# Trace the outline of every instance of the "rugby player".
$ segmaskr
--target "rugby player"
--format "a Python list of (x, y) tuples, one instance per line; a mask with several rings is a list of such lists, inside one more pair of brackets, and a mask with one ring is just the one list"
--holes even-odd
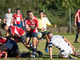
[[(22, 29), (18, 27), (14, 26), (8, 26), (8, 25), (4, 23), (4, 25), (3, 23), (1, 27), (3, 27), (1, 28), (9, 32), (11, 34), (5, 38), (14, 38), (15, 43), (16, 42), (20, 42), (21, 41), (24, 45), (25, 47), (32, 51), (34, 51), (34, 48), (32, 48), (32, 44), (27, 45), (27, 44), (26, 40), (27, 42), (26, 37), (26, 32)], [(36, 51), (40, 56), (41, 54), (41, 52), (37, 50)]]
[[(50, 22), (46, 17), (45, 19), (44, 14), (43, 10), (40, 10), (39, 13), (39, 18), (38, 19), (39, 25), (38, 29), (40, 33), (41, 31), (42, 35), (42, 40), (44, 36), (47, 41), (46, 42), (45, 51), (48, 52), (48, 49), (47, 48), (49, 40), (47, 36), (47, 26), (54, 27), (53, 24), (52, 26)], [(56, 27), (56, 25), (54, 26)]]
[(21, 12), (20, 14), (20, 9), (18, 8), (16, 8), (16, 13), (14, 13), (11, 23), (13, 23), (14, 26), (21, 27), (20, 23), (21, 23), (22, 20), (23, 26), (24, 26), (23, 18)]
[(28, 13), (27, 14), (28, 16), (25, 21), (25, 26), (27, 33), (27, 34), (26, 38), (27, 36), (26, 40), (27, 46), (29, 43), (29, 41), (32, 36), (33, 44), (33, 51), (32, 56), (35, 57), (36, 47), (36, 42), (37, 38), (36, 37), (36, 33), (38, 32), (37, 27), (38, 29), (38, 18), (34, 16), (32, 11), (30, 10), (26, 12)]
[(71, 43), (65, 38), (64, 37), (59, 35), (54, 35), (54, 37), (52, 32), (48, 32), (47, 34), (50, 40), (49, 43), (49, 49), (50, 59), (52, 59), (52, 46), (54, 46), (60, 50), (60, 55), (58, 55), (62, 58), (69, 58), (67, 57), (71, 54), (74, 55), (75, 54), (75, 50)]
[(31, 53), (29, 52), (24, 53), (20, 53), (18, 47), (17, 43), (11, 39), (3, 38), (5, 37), (0, 37), (0, 58), (3, 57), (6, 59), (8, 57), (18, 57), (16, 58), (23, 57), (30, 57)]
[(78, 43), (78, 41), (77, 41), (80, 31), (80, 9), (76, 12), (75, 16), (75, 20), (74, 25), (76, 26), (77, 23), (77, 32), (76, 37), (74, 43)]

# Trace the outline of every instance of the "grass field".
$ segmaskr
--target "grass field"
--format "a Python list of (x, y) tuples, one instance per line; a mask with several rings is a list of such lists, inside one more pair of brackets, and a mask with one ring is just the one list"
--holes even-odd
[[(45, 41), (40, 41), (39, 45), (38, 46), (38, 50), (42, 51), (44, 55), (41, 57), (40, 58), (38, 57), (34, 59), (32, 58), (17, 58), (19, 59), (15, 58), (9, 58), (5, 60), (50, 60), (49, 57), (49, 53), (46, 53), (44, 49), (45, 49), (45, 42), (47, 41), (43, 40)], [(80, 43), (75, 43), (73, 43), (75, 38), (75, 36), (76, 35), (72, 34), (67, 35), (69, 34), (65, 35), (62, 35), (69, 40), (75, 48), (76, 50), (80, 49)], [(54, 47), (53, 48), (53, 60), (69, 60), (69, 59), (61, 59), (57, 58), (60, 56), (58, 56), (59, 52), (59, 50)], [(18, 43), (18, 45), (21, 53), (22, 52), (28, 52), (30, 50), (28, 50), (20, 43)], [(80, 38), (79, 36), (78, 41), (80, 42)], [(80, 58), (79, 58), (75, 60), (80, 60)], [(2, 59), (0, 59), (0, 60), (4, 60)], [(73, 60), (71, 58), (70, 60)]]

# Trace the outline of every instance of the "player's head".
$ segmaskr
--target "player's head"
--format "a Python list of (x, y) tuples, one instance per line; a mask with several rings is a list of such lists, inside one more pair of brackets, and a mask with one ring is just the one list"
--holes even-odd
[(3, 23), (1, 26), (1, 28), (7, 31), (9, 27), (6, 23)]
[(11, 8), (8, 8), (8, 13), (11, 13)]
[(33, 16), (33, 11), (29, 10), (28, 9), (27, 14), (29, 18), (29, 19), (33, 19), (34, 15)]
[(20, 12), (20, 8), (16, 8), (16, 13), (19, 14)]
[(47, 34), (48, 38), (50, 38), (54, 35), (53, 34), (52, 32), (48, 32)]
[(40, 18), (44, 18), (43, 17), (44, 13), (43, 15), (43, 10), (39, 10), (39, 14)]

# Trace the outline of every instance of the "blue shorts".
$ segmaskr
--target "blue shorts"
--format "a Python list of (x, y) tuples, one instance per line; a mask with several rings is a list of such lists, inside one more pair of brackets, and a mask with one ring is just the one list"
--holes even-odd
[(7, 39), (7, 43), (6, 41), (5, 45), (8, 49), (10, 51), (14, 51), (18, 50), (18, 46), (16, 42), (10, 39)]
[(21, 25), (20, 24), (16, 24), (13, 26), (21, 27)]
[(28, 33), (27, 32), (26, 37), (36, 37), (37, 33)]

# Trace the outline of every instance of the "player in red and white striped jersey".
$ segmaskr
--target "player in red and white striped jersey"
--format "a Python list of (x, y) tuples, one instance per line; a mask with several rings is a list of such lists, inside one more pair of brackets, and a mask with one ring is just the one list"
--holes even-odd
[(76, 12), (75, 17), (75, 21), (74, 25), (76, 26), (77, 23), (77, 32), (76, 37), (74, 43), (78, 43), (77, 39), (78, 39), (79, 34), (80, 30), (80, 9)]
[(9, 26), (4, 23), (3, 25), (2, 23), (2, 28), (10, 33), (10, 36), (6, 37), (9, 38), (14, 37), (21, 38), (19, 40), (23, 43), (25, 43), (26, 39), (26, 32), (22, 29), (18, 27), (14, 26)]
[(25, 21), (25, 26), (27, 33), (27, 37), (26, 35), (27, 39), (26, 37), (27, 42), (27, 46), (31, 37), (32, 37), (33, 43), (33, 51), (32, 56), (35, 57), (36, 47), (36, 42), (37, 40), (36, 35), (38, 31), (37, 29), (38, 27), (38, 18), (34, 16), (32, 11), (30, 10), (28, 11), (27, 12), (28, 16), (26, 20)]
[[(22, 21), (23, 24), (23, 18), (21, 12), (20, 14), (20, 9), (18, 8), (17, 7), (16, 12), (13, 16), (13, 18), (11, 22), (11, 24), (12, 22), (14, 26), (21, 27), (20, 22)], [(24, 24), (23, 25), (24, 27)]]

